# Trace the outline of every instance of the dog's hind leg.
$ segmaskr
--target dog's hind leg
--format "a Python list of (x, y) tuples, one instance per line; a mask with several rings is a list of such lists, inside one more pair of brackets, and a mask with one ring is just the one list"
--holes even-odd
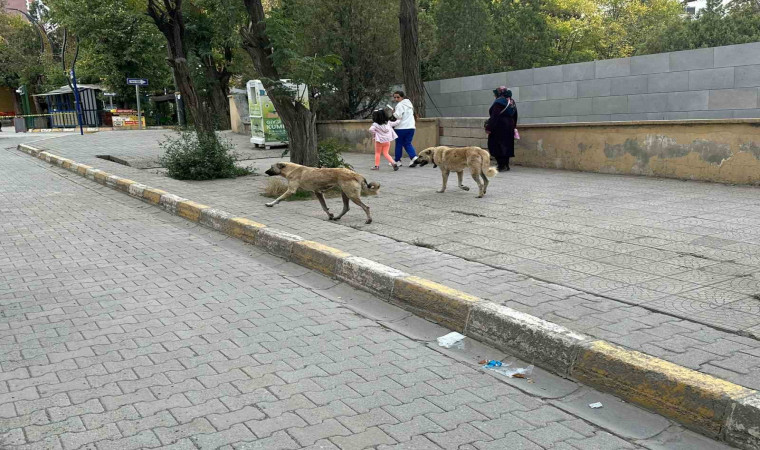
[(483, 193), (485, 196), (489, 183), (489, 181), (485, 173), (481, 172), (482, 173), (480, 175), (482, 179), (484, 184), (483, 189)]
[(331, 217), (331, 220), (335, 220), (336, 221), (338, 220), (349, 211), (349, 197), (343, 192), (341, 192), (342, 196), (343, 204), (343, 209), (341, 213), (334, 217)]
[(483, 182), (482, 182), (480, 178), (481, 172), (479, 167), (477, 168), (473, 167), (471, 170), (471, 174), (473, 179), (474, 179), (478, 186), (479, 190), (479, 194), (476, 198), (482, 198), (485, 194), (485, 186)]
[(365, 223), (368, 224), (372, 223), (372, 218), (370, 214), (370, 208), (362, 202), (359, 196), (355, 196), (357, 197), (352, 197), (350, 198), (352, 201), (363, 209), (367, 216), (367, 219)]
[(463, 171), (459, 171), (457, 172), (458, 182), (458, 187), (463, 190), (468, 191), (469, 191), (469, 187), (463, 185)]
[(447, 181), (450, 173), (450, 171), (442, 168), (441, 172), (442, 174), (442, 185), (441, 189), (436, 192), (438, 193), (444, 193), (446, 189), (447, 185)]
[(320, 203), (322, 208), (327, 215), (331, 221), (334, 217), (332, 213), (331, 214), (328, 207), (327, 207), (323, 193), (319, 192), (315, 192), (315, 194)]

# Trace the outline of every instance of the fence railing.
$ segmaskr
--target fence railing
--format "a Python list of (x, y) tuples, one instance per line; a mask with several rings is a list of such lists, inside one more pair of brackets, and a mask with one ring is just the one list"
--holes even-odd
[[(76, 111), (59, 111), (45, 114), (17, 115), (15, 117), (24, 119), (26, 124), (26, 129), (37, 129), (76, 128), (78, 124)], [(90, 110), (85, 110), (82, 114), (84, 127), (97, 127), (104, 124), (104, 111)]]

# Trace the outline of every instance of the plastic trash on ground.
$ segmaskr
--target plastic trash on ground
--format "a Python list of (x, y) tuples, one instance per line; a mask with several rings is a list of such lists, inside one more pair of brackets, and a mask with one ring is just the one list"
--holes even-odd
[(486, 363), (483, 367), (484, 369), (491, 370), (505, 376), (515, 378), (526, 378), (526, 376), (531, 375), (534, 368), (533, 364), (523, 368), (511, 367), (512, 362), (503, 363), (502, 361), (492, 360)]
[(448, 334), (437, 338), (439, 346), (447, 348), (451, 348), (464, 349), (464, 341), (465, 336), (457, 332), (452, 332)]
[(603, 404), (600, 402), (595, 402), (597, 403), (593, 403), (589, 404), (589, 407), (593, 409), (603, 408)]

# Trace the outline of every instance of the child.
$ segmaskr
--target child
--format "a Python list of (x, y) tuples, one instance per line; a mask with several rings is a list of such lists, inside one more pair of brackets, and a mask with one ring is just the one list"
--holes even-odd
[(394, 171), (398, 170), (398, 166), (389, 154), (390, 143), (396, 139), (397, 135), (392, 127), (398, 124), (398, 120), (389, 122), (384, 110), (375, 110), (372, 114), (373, 124), (369, 129), (369, 133), (373, 134), (375, 142), (375, 166), (370, 170), (379, 170), (379, 165), (381, 153), (389, 163), (393, 167)]

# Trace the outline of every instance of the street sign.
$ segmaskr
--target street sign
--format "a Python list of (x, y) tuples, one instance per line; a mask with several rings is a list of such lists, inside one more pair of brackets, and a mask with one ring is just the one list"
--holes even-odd
[(103, 95), (106, 96), (112, 97), (117, 95), (116, 93), (104, 92), (103, 91)]
[(148, 86), (148, 79), (132, 78), (127, 78), (127, 85), (134, 85), (136, 90), (136, 99), (138, 115), (138, 129), (142, 129), (141, 113), (140, 96), (139, 90), (141, 86)]
[(142, 86), (147, 86), (148, 84), (148, 79), (131, 78), (127, 78), (127, 85)]

